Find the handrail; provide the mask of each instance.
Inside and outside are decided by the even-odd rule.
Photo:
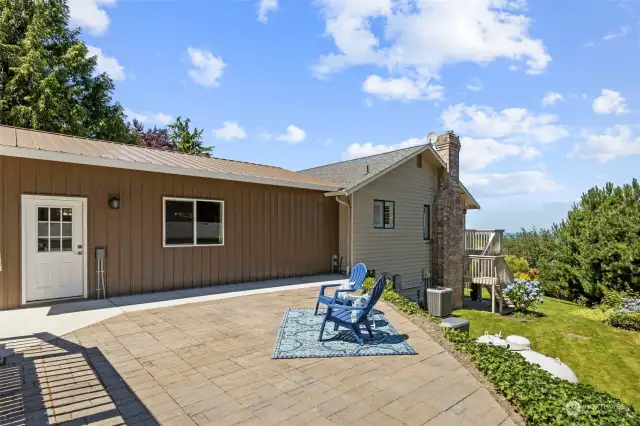
[[[495,312],[496,294],[499,301],[499,308],[502,313],[502,292],[505,286],[514,280],[514,276],[505,259],[505,255],[478,255],[470,254],[465,257],[465,281],[477,285],[490,287],[492,298],[492,312]]]
[[[503,253],[503,248],[504,230],[487,230],[465,229],[464,237],[465,251],[467,253],[475,253],[479,252],[482,254],[499,255]]]

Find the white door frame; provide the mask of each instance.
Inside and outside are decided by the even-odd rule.
[[[27,236],[26,209],[24,208],[26,200],[32,200],[45,201],[49,200],[62,201],[78,201],[82,203],[83,214],[82,215],[82,223],[83,235],[82,240],[83,260],[82,264],[83,270],[83,298],[88,299],[88,241],[87,210],[87,197],[55,196],[21,194],[21,238],[22,250],[21,265],[21,281],[22,305],[30,303],[41,303],[47,301],[27,302],[26,264],[27,250],[27,243],[26,245]]]

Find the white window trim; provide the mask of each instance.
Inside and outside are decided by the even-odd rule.
[[[162,202],[163,219],[162,224],[162,238],[163,248],[199,247],[220,247],[225,245],[225,217],[224,200],[193,198],[163,197]],[[194,210],[193,211],[193,233],[194,237],[193,244],[166,244],[166,201],[175,201],[192,202]],[[215,202],[220,203],[221,207],[222,231],[222,244],[196,244],[197,238],[197,212],[196,203],[197,201],[208,202]]]

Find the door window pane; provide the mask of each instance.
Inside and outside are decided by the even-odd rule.
[[[72,251],[72,239],[70,238],[63,238],[62,241],[62,251]]]
[[[196,201],[197,211],[197,245],[218,244],[223,244],[222,229],[223,224],[222,221],[222,204],[218,202]]]
[[[194,244],[193,213],[194,202],[190,201],[185,201],[165,200],[165,244],[170,245],[185,245]]]
[[[49,211],[50,210],[46,207],[38,207],[38,221],[48,221]]]
[[[46,238],[39,238],[38,241],[38,252],[47,252],[48,250],[49,244],[49,240]]]
[[[61,209],[59,208],[51,208],[50,211],[50,221],[55,222],[59,222],[61,219]]]
[[[63,223],[62,226],[62,236],[65,237],[71,237],[72,235],[72,224],[70,223]]]
[[[61,242],[59,238],[51,238],[50,241],[50,251],[53,252],[59,252],[61,249]]]
[[[52,237],[57,236],[59,237],[61,234],[61,224],[59,223],[51,223],[50,226],[50,234]]]
[[[43,223],[38,223],[38,236],[41,237],[47,237],[49,234],[49,223],[47,222]]]
[[[63,210],[62,208],[62,221],[65,222],[71,222],[72,220],[72,209],[68,208],[64,208]]]

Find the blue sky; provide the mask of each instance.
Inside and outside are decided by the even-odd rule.
[[[432,131],[454,130],[462,139],[462,179],[483,207],[468,214],[468,227],[517,229],[522,226],[547,226],[560,219],[586,189],[610,181],[620,184],[630,181],[640,167],[640,128],[636,125],[640,104],[640,89],[636,77],[640,62],[640,2],[617,0],[557,1],[493,0],[187,0],[139,1],[123,0],[70,0],[72,24],[84,27],[83,38],[99,58],[99,67],[116,79],[115,98],[125,106],[131,118],[138,117],[148,125],[162,125],[175,116],[190,117],[194,125],[205,130],[205,143],[215,146],[214,156],[275,165],[296,170],[415,144]]]

